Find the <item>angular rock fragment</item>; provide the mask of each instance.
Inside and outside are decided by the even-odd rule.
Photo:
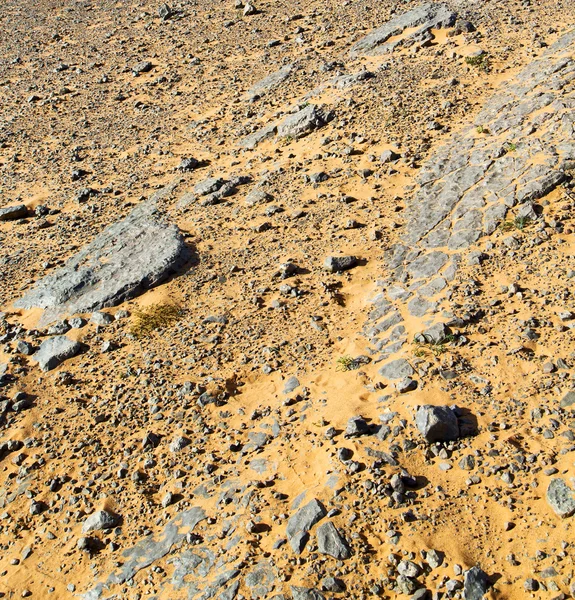
[[[326,258],[323,265],[324,269],[330,272],[342,272],[351,269],[357,265],[357,258],[354,256],[331,256]]]
[[[75,356],[81,352],[83,348],[81,344],[64,336],[55,336],[47,339],[43,341],[38,350],[31,358],[37,362],[43,371],[48,371],[54,369],[66,360]]]
[[[0,221],[5,221],[18,219],[26,216],[28,211],[26,205],[22,204],[11,206],[8,207],[0,208]]]
[[[316,590],[312,588],[308,588],[295,586],[291,586],[292,600],[325,600],[325,596]]]
[[[313,499],[307,504],[295,513],[288,521],[286,532],[289,539],[299,532],[307,532],[318,522],[325,517],[326,513],[325,507],[317,499]]]
[[[447,441],[452,441],[458,439],[460,434],[458,420],[454,412],[451,408],[444,406],[439,406],[425,405],[418,408],[415,419],[417,428],[428,443]]]
[[[575,512],[575,493],[561,478],[555,478],[551,480],[546,493],[546,498],[548,503],[557,515],[563,518],[572,516]]]
[[[120,522],[120,516],[105,510],[100,510],[93,513],[86,519],[82,528],[82,533],[88,533],[92,531],[110,529],[116,527]]]
[[[337,528],[330,521],[318,527],[317,531],[318,549],[320,553],[329,555],[339,560],[343,560],[348,558],[351,556],[351,552],[347,543]]]
[[[486,573],[477,566],[475,566],[465,572],[464,581],[464,587],[463,596],[465,600],[483,600],[484,596],[489,588],[489,581]]]
[[[15,307],[27,309],[37,307],[46,309],[40,323],[51,322],[63,314],[82,313],[116,305],[160,283],[187,263],[191,257],[191,253],[177,227],[166,223],[159,215],[154,206],[154,202],[146,202],[133,210],[125,219],[109,226],[61,268],[40,280],[24,297],[14,303]]]

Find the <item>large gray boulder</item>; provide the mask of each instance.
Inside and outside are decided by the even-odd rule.
[[[412,39],[423,39],[430,34],[430,30],[450,27],[454,25],[458,15],[449,9],[445,4],[435,3],[426,3],[410,11],[397,16],[355,43],[350,52],[351,56],[372,55],[383,54],[392,51],[401,41],[400,35],[407,29],[414,29],[404,37]],[[391,42],[390,38],[395,38]]]
[[[138,206],[124,219],[108,227],[61,268],[40,280],[24,297],[14,303],[14,307],[27,309],[37,307],[46,309],[40,324],[46,324],[65,314],[84,313],[116,305],[158,284],[186,264],[192,256],[177,227],[168,223],[161,218],[155,207],[155,202],[149,201]]]
[[[439,406],[426,405],[418,407],[415,420],[417,428],[428,443],[457,440],[460,434],[458,420],[452,409],[446,406]]]
[[[83,348],[82,344],[70,339],[65,336],[56,336],[44,340],[36,353],[32,356],[32,360],[36,361],[44,372],[54,369],[66,360],[75,356],[81,352]]]
[[[546,497],[547,501],[556,514],[562,518],[571,517],[575,512],[575,493],[561,478],[555,478],[551,480],[546,493]]]
[[[277,133],[278,137],[283,138],[290,137],[295,138],[299,138],[323,126],[333,119],[334,114],[324,107],[310,104],[297,112],[291,114],[280,123],[277,128]]]

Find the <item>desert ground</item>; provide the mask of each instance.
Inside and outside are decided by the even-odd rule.
[[[575,293],[575,4],[570,0],[402,0],[304,0],[288,3],[257,0],[155,2],[4,0],[0,19],[0,597],[160,600],[566,599],[575,597]]]

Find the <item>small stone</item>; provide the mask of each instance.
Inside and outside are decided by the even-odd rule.
[[[324,262],[324,269],[332,273],[341,272],[351,269],[357,265],[357,258],[354,256],[331,256],[326,258]]]

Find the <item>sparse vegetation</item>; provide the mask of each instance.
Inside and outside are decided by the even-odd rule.
[[[344,371],[342,372],[353,370],[359,368],[360,364],[357,360],[348,355],[344,355],[337,360],[337,371]]]
[[[422,357],[430,353],[436,356],[439,356],[447,351],[448,348],[448,344],[452,344],[456,340],[456,336],[453,334],[449,334],[439,340],[435,340],[431,337],[423,333],[419,333],[414,336],[414,354],[418,357]]]
[[[504,221],[499,227],[501,231],[506,232],[517,230],[523,231],[531,222],[531,218],[524,216],[522,217],[517,217],[512,220]]]
[[[517,146],[515,143],[511,142],[506,142],[503,147],[504,152],[507,153],[516,151],[517,147]]]
[[[469,56],[465,58],[466,64],[470,66],[475,67],[485,72],[489,72],[489,59],[486,53],[483,53],[476,56]]]
[[[181,317],[183,313],[183,309],[178,305],[174,303],[160,303],[154,304],[134,312],[134,319],[131,325],[130,332],[133,336],[139,339],[151,335],[154,331],[168,327],[177,322]]]

